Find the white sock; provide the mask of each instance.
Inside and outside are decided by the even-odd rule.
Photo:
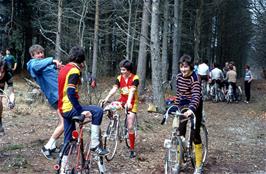
[[[44,147],[47,149],[51,149],[56,148],[56,140],[55,139],[51,137],[48,142]]]
[[[100,126],[98,125],[93,125],[92,123],[91,128],[91,143],[90,147],[93,148],[94,148],[99,145],[99,140]]]

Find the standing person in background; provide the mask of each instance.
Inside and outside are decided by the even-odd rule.
[[[4,61],[7,62],[8,66],[9,65],[13,72],[16,70],[17,66],[17,61],[15,57],[11,54],[11,49],[7,48],[9,49],[6,49],[6,56],[4,57]]]
[[[245,90],[246,100],[243,102],[248,103],[249,103],[250,99],[250,97],[251,83],[253,79],[252,72],[250,71],[250,67],[249,65],[245,65],[245,69],[244,84]]]
[[[233,93],[234,99],[235,101],[237,96],[236,93],[236,88],[237,88],[236,84],[237,78],[237,74],[235,70],[234,71],[234,67],[233,64],[229,64],[229,71],[227,72],[226,79],[227,80],[229,85],[231,84],[233,89]]]
[[[234,63],[234,61],[230,61],[229,66],[232,65],[233,67],[233,71],[237,72],[236,71],[235,61]]]
[[[199,63],[198,69],[197,72],[198,70],[199,81],[206,80],[204,81],[208,82],[209,76],[209,66],[206,64],[208,64],[208,60],[207,59],[203,59],[203,61],[200,65]]]

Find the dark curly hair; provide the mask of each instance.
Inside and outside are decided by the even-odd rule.
[[[129,60],[126,59],[122,60],[119,64],[120,69],[122,67],[126,68],[128,71],[132,72],[133,68],[133,63]]]
[[[179,65],[182,64],[187,63],[192,71],[194,69],[194,65],[193,61],[194,61],[192,57],[186,54],[184,54],[184,55],[180,57],[179,61]]]
[[[69,53],[69,56],[68,61],[70,62],[74,62],[80,64],[85,61],[85,52],[83,48],[79,46],[76,46],[72,47]]]

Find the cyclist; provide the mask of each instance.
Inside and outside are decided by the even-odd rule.
[[[205,80],[207,83],[209,76],[209,66],[206,64],[208,64],[208,60],[207,59],[203,59],[203,62],[202,63],[198,65],[198,73],[199,79],[200,81]]]
[[[227,80],[229,85],[232,85],[233,91],[233,95],[235,101],[236,99],[236,95],[237,97],[236,92],[236,88],[237,88],[236,84],[237,78],[237,74],[235,70],[234,69],[235,66],[233,64],[229,64],[229,70],[226,75],[226,80]]]
[[[219,88],[220,88],[222,87],[223,75],[222,69],[221,71],[218,67],[218,64],[217,63],[213,63],[213,68],[210,73],[211,83],[211,85],[214,85],[214,83],[217,83]]]
[[[206,99],[208,94],[208,88],[209,72],[209,66],[206,64],[208,64],[208,60],[207,59],[203,59],[203,61],[200,65],[199,63],[198,69],[197,73],[198,72],[199,81],[201,82],[202,88],[202,92],[204,99]]]
[[[48,100],[48,101],[52,108],[56,110],[59,120],[59,122],[57,126],[49,140],[42,148],[41,151],[45,157],[49,160],[53,159],[52,158],[51,154],[56,150],[56,142],[61,135],[62,135],[64,126],[63,125],[63,118],[59,111],[57,106],[58,102],[58,73],[57,68],[61,67],[61,63],[57,60],[56,60],[51,57],[44,58],[44,49],[41,45],[35,44],[36,45],[32,45],[29,49],[29,52],[32,58],[27,64],[27,69],[32,78],[35,80]]]
[[[91,142],[90,147],[92,151],[97,153],[97,154],[102,156],[107,154],[108,152],[107,150],[102,148],[99,141],[100,137],[100,125],[102,121],[103,113],[102,108],[95,106],[89,105],[85,106],[81,106],[79,102],[78,88],[81,82],[81,69],[84,68],[85,55],[85,51],[81,47],[75,46],[70,51],[68,59],[69,63],[60,69],[58,77],[58,84],[59,96],[58,107],[64,119],[64,144],[68,143],[72,138],[72,133],[75,129],[75,122],[72,121],[72,117],[76,116],[80,116],[84,118],[91,117],[92,122],[91,123]],[[66,165],[67,159],[67,154],[65,154],[62,159],[62,166]]]
[[[136,154],[134,150],[135,142],[134,123],[137,111],[138,111],[138,93],[137,88],[139,84],[139,77],[136,75],[132,73],[133,67],[133,65],[131,61],[124,59],[119,64],[121,75],[119,75],[116,79],[115,84],[106,97],[103,101],[103,102],[107,102],[108,101],[110,97],[114,95],[119,88],[120,92],[120,97],[118,101],[122,103],[123,106],[128,108],[129,112],[127,116],[127,123],[129,135],[130,149],[130,158],[135,158]]]
[[[198,174],[203,172],[202,155],[202,143],[200,135],[200,129],[202,118],[203,106],[203,102],[201,92],[201,86],[198,77],[194,71],[193,73],[193,59],[188,55],[183,55],[180,59],[179,63],[179,67],[181,72],[177,76],[176,83],[177,89],[176,96],[176,102],[175,104],[180,108],[185,107],[183,106],[188,106],[189,109],[183,115],[188,116],[194,113],[196,117],[196,128],[193,136],[193,140],[195,149],[195,160],[196,162],[194,174]],[[180,123],[179,127],[180,135],[185,136],[186,128],[185,122],[181,123]]]
[[[14,93],[13,84],[12,71],[9,66],[5,61],[1,60],[0,63],[0,89],[3,90],[4,90],[5,86],[5,82],[8,86],[9,94],[9,98],[10,100],[8,104],[8,107],[11,109],[13,109],[15,105],[15,97]],[[3,104],[2,97],[0,97],[0,134],[3,135],[4,135],[4,130],[2,120]],[[2,90],[0,93],[1,94],[3,94]]]

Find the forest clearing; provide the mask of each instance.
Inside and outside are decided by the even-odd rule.
[[[266,125],[266,105],[265,101],[266,97],[266,80],[254,81],[252,88],[252,96],[251,103],[247,104],[242,102],[229,104],[225,103],[217,103],[207,102],[203,104],[207,115],[207,125],[209,133],[209,152],[205,169],[205,173],[266,173],[266,153],[265,149],[266,141],[266,135],[265,131]],[[49,108],[47,103],[43,104],[38,101],[29,105],[25,100],[27,86],[21,77],[15,77],[15,90],[17,95],[16,106],[12,111],[4,109],[4,126],[6,131],[5,135],[0,137],[0,173],[7,174],[20,174],[24,173],[33,174],[41,173],[45,174],[50,173],[55,173],[52,166],[56,163],[56,159],[49,161],[43,156],[40,150],[43,145],[48,139],[56,125],[57,119],[55,113]],[[136,159],[130,159],[124,142],[119,144],[117,153],[112,162],[105,162],[108,173],[133,173],[140,174],[144,173],[157,174],[163,173],[163,163],[165,151],[163,145],[164,139],[169,137],[171,124],[169,119],[167,125],[160,125],[162,115],[157,113],[148,113],[147,110],[149,101],[140,102],[140,111],[138,115],[139,124],[139,128],[136,147],[137,155]],[[109,88],[109,84],[104,83],[102,81],[98,83],[98,91],[103,91]],[[148,91],[145,95],[147,99],[151,95]],[[103,122],[103,131],[106,124],[106,117]]]

